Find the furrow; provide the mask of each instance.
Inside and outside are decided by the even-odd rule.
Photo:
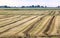
[[[47,22],[47,27],[44,28],[46,28],[43,33],[49,35],[49,33],[48,33],[50,29],[51,29],[53,25],[52,26],[52,21],[53,21],[55,16],[53,16],[49,22],[48,24]]]
[[[16,15],[18,16],[13,16],[8,18],[0,19],[0,23],[1,22],[8,20],[13,19],[22,15]]]
[[[28,25],[27,26],[27,27],[23,29],[24,30],[17,32],[19,33],[15,33],[19,36],[22,32],[23,35],[27,33],[28,33],[29,30],[32,29],[35,24],[39,21],[41,17],[42,17],[44,16],[40,16],[32,20],[32,22]]]
[[[29,21],[30,21],[38,16],[32,16],[32,17],[27,18],[23,20],[13,24],[9,26],[4,28],[2,28],[2,29],[0,28],[1,31],[0,32],[1,35],[4,35],[6,33],[6,34],[10,34],[11,32],[16,32],[19,31],[20,29],[24,29],[22,28],[24,25],[21,25],[27,22],[27,25]],[[16,26],[12,27],[13,25],[16,25]],[[9,28],[9,29],[6,29]],[[19,29],[19,28],[21,28]],[[11,31],[11,30],[13,30]],[[26,24],[25,24],[26,25]]]
[[[19,18],[11,19],[12,20],[7,20],[7,23],[6,20],[3,24],[3,25],[0,26],[0,28],[5,27],[3,26],[8,26],[9,25],[17,22],[24,19],[30,17],[28,16],[29,17],[25,16],[20,16]]]
[[[46,20],[48,16],[44,17],[38,25],[34,26],[34,28],[29,32],[31,36],[32,35],[36,35],[36,33],[40,31],[41,28],[43,28],[43,23],[45,20],[45,18]]]

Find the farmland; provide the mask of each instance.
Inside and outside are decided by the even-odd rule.
[[[0,9],[0,37],[4,37],[8,38],[9,37],[14,37],[15,38],[20,37],[24,38],[24,37],[28,38],[32,37],[30,38],[36,38],[34,37],[39,38],[41,38],[46,36],[46,38],[50,38],[47,36],[51,36],[53,38],[55,35],[55,38],[58,38],[60,34],[60,10],[24,10],[26,9],[22,10],[23,9],[17,10],[6,10]]]

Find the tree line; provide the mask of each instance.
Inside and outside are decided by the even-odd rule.
[[[47,6],[43,6],[37,5],[26,6],[16,7],[15,5],[15,7],[4,5],[6,6],[0,6],[0,8],[49,8]],[[57,6],[57,8],[60,8],[60,6]]]
[[[32,5],[30,6],[23,6],[20,8],[47,8],[47,6],[43,6],[37,5],[36,6]]]

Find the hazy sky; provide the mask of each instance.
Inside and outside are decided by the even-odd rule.
[[[21,6],[26,5],[24,6],[31,5],[40,5],[43,6],[41,5],[46,6],[44,5],[50,6],[54,6],[52,7],[60,5],[60,0],[0,0],[0,5],[4,5],[13,6]]]

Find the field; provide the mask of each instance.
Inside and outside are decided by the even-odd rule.
[[[11,10],[7,9],[0,9],[0,37],[3,38],[10,38],[8,37],[13,38],[46,38],[44,37],[49,38],[59,38],[60,36],[60,10],[42,10],[36,9],[38,10],[31,9],[33,10],[29,9],[31,10],[27,9],[29,10],[25,9],[24,10],[22,9],[16,10],[18,9],[13,10],[9,9]]]

